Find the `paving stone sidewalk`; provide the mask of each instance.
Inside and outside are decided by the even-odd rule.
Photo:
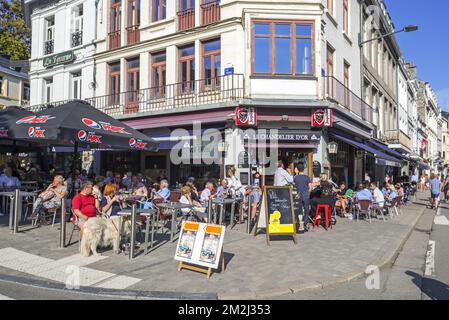
[[[123,254],[118,255],[108,249],[102,253],[106,258],[89,264],[89,268],[141,280],[125,289],[132,290],[157,292],[212,293],[223,299],[260,298],[281,295],[305,289],[334,285],[361,276],[368,265],[383,265],[391,262],[412,231],[424,210],[428,194],[419,194],[417,202],[404,207],[400,216],[390,220],[387,215],[387,221],[373,219],[374,222],[339,219],[334,229],[327,232],[322,228],[298,236],[299,243],[295,245],[291,239],[274,240],[269,248],[264,235],[253,236],[245,233],[245,225],[237,226],[232,230],[227,230],[224,245],[226,269],[224,273],[214,273],[209,280],[202,274],[187,270],[177,272],[177,263],[174,259],[176,242],[170,243],[168,237],[158,236],[155,246],[148,254],[131,261]],[[48,226],[36,229],[23,226],[19,234],[13,235],[7,226],[7,217],[0,217],[0,249],[12,248],[49,259],[59,260],[78,254],[78,245],[74,244],[64,249],[58,248],[59,234],[59,227]],[[39,279],[38,277],[0,266],[0,274]],[[68,224],[68,235],[72,227]]]

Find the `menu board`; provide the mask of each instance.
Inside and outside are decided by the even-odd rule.
[[[283,187],[265,186],[263,200],[263,205],[257,221],[255,235],[257,234],[257,230],[261,228],[266,228],[267,244],[270,245],[270,235],[292,235],[295,243],[296,243],[296,232],[295,209],[292,191],[292,187],[288,186]]]
[[[222,252],[225,230],[225,226],[208,224],[188,221],[183,221],[175,255],[175,260],[214,269],[218,268]]]

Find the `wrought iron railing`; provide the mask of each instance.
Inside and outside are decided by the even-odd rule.
[[[324,81],[325,95],[326,99],[336,102],[350,111],[364,120],[368,122],[372,123],[372,110],[371,106],[364,101],[338,80],[336,78],[329,76],[323,77]]]
[[[109,33],[109,47],[111,50],[114,49],[121,47],[121,32],[122,31],[118,30]]]
[[[140,40],[140,36],[139,25],[132,25],[134,26],[130,26],[126,27],[127,35],[127,43],[128,45],[139,42]]]
[[[71,42],[72,47],[76,47],[82,45],[83,39],[83,34],[82,30],[80,30],[72,33],[72,44]]]
[[[202,18],[202,25],[205,25],[220,21],[220,0],[204,0],[204,4],[201,4]]]
[[[195,10],[194,8],[190,8],[185,10],[177,12],[178,20],[178,31],[181,31],[194,28],[195,26]]]
[[[54,51],[54,40],[48,40],[46,41],[45,41],[44,45],[45,55],[52,54]]]
[[[180,109],[210,104],[237,101],[244,98],[244,78],[243,74],[232,74],[209,79],[203,79],[190,82],[183,82],[133,91],[119,92],[107,95],[89,98],[84,99],[84,100],[103,112],[112,116],[116,116],[126,114],[135,114],[147,112],[155,112],[159,111]],[[64,100],[30,107],[29,110],[35,112],[47,108],[56,107],[71,100]]]

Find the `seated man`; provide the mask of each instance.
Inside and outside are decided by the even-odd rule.
[[[19,188],[21,187],[21,183],[19,179],[18,178],[13,176],[13,171],[10,167],[6,167],[3,171],[3,175],[0,176],[0,188]]]
[[[249,197],[251,197],[251,221],[256,215],[257,208],[260,202],[260,193],[258,189],[251,186],[247,186],[245,189],[243,201],[243,208],[244,212],[248,212],[248,207]]]
[[[373,193],[374,200],[374,204],[375,208],[382,209],[383,209],[385,203],[385,199],[383,194],[382,192],[378,187],[376,182],[372,182],[370,185],[371,190]]]
[[[164,199],[162,200],[167,201],[170,199],[170,195],[171,193],[168,187],[168,181],[164,179],[165,180],[161,180],[160,185],[160,190],[155,193],[155,199]]]
[[[223,198],[227,196],[231,191],[231,190],[228,186],[228,181],[225,179],[224,178],[221,182],[221,184],[217,189],[217,195],[219,198]]]
[[[82,184],[80,192],[72,200],[72,209],[75,216],[71,219],[75,224],[79,226],[80,230],[80,236],[82,239],[83,230],[83,226],[86,221],[90,218],[94,218],[100,210],[99,200],[94,197],[92,193],[93,186],[92,182],[88,181]]]
[[[207,182],[205,188],[201,193],[200,197],[200,201],[204,207],[208,205],[208,201],[216,197],[216,194],[213,195],[212,193],[214,188],[214,186],[211,182]]]
[[[358,191],[355,198],[357,205],[359,205],[360,201],[364,200],[368,200],[371,202],[373,201],[373,197],[369,189],[368,188],[368,184],[360,184],[359,187]],[[360,206],[359,207],[360,209]]]
[[[67,188],[64,184],[64,178],[61,175],[55,176],[53,181],[47,188],[44,192],[40,193],[33,205],[33,212],[30,219],[40,218],[41,224],[46,224],[45,217],[45,211],[49,209],[57,209],[61,207],[61,199],[65,198],[67,194]]]

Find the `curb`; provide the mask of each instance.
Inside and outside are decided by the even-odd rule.
[[[244,292],[204,293],[180,293],[174,292],[123,290],[109,289],[90,287],[82,287],[75,292],[81,294],[128,299],[149,300],[234,300],[265,299],[277,297],[290,294],[334,287],[365,277],[366,273],[362,271],[339,277],[335,279],[322,282],[314,281],[287,288],[282,288],[256,292],[252,291]],[[395,246],[381,257],[378,261],[368,264],[378,266],[381,270],[389,266],[394,262],[413,231],[421,231],[416,229],[417,224],[424,214],[426,208],[424,207],[410,226],[410,230],[403,237],[397,241]],[[0,282],[13,283],[43,289],[68,292],[72,290],[66,288],[64,284],[60,283],[37,280],[16,276],[0,275]]]
[[[75,292],[78,294],[93,295],[105,297],[129,299],[148,300],[217,300],[218,298],[216,293],[185,293],[154,291],[120,290],[91,287],[81,287],[78,289],[67,289],[65,284],[53,282],[32,279],[16,276],[0,275],[0,282],[3,282],[22,285],[36,288],[56,291]]]

